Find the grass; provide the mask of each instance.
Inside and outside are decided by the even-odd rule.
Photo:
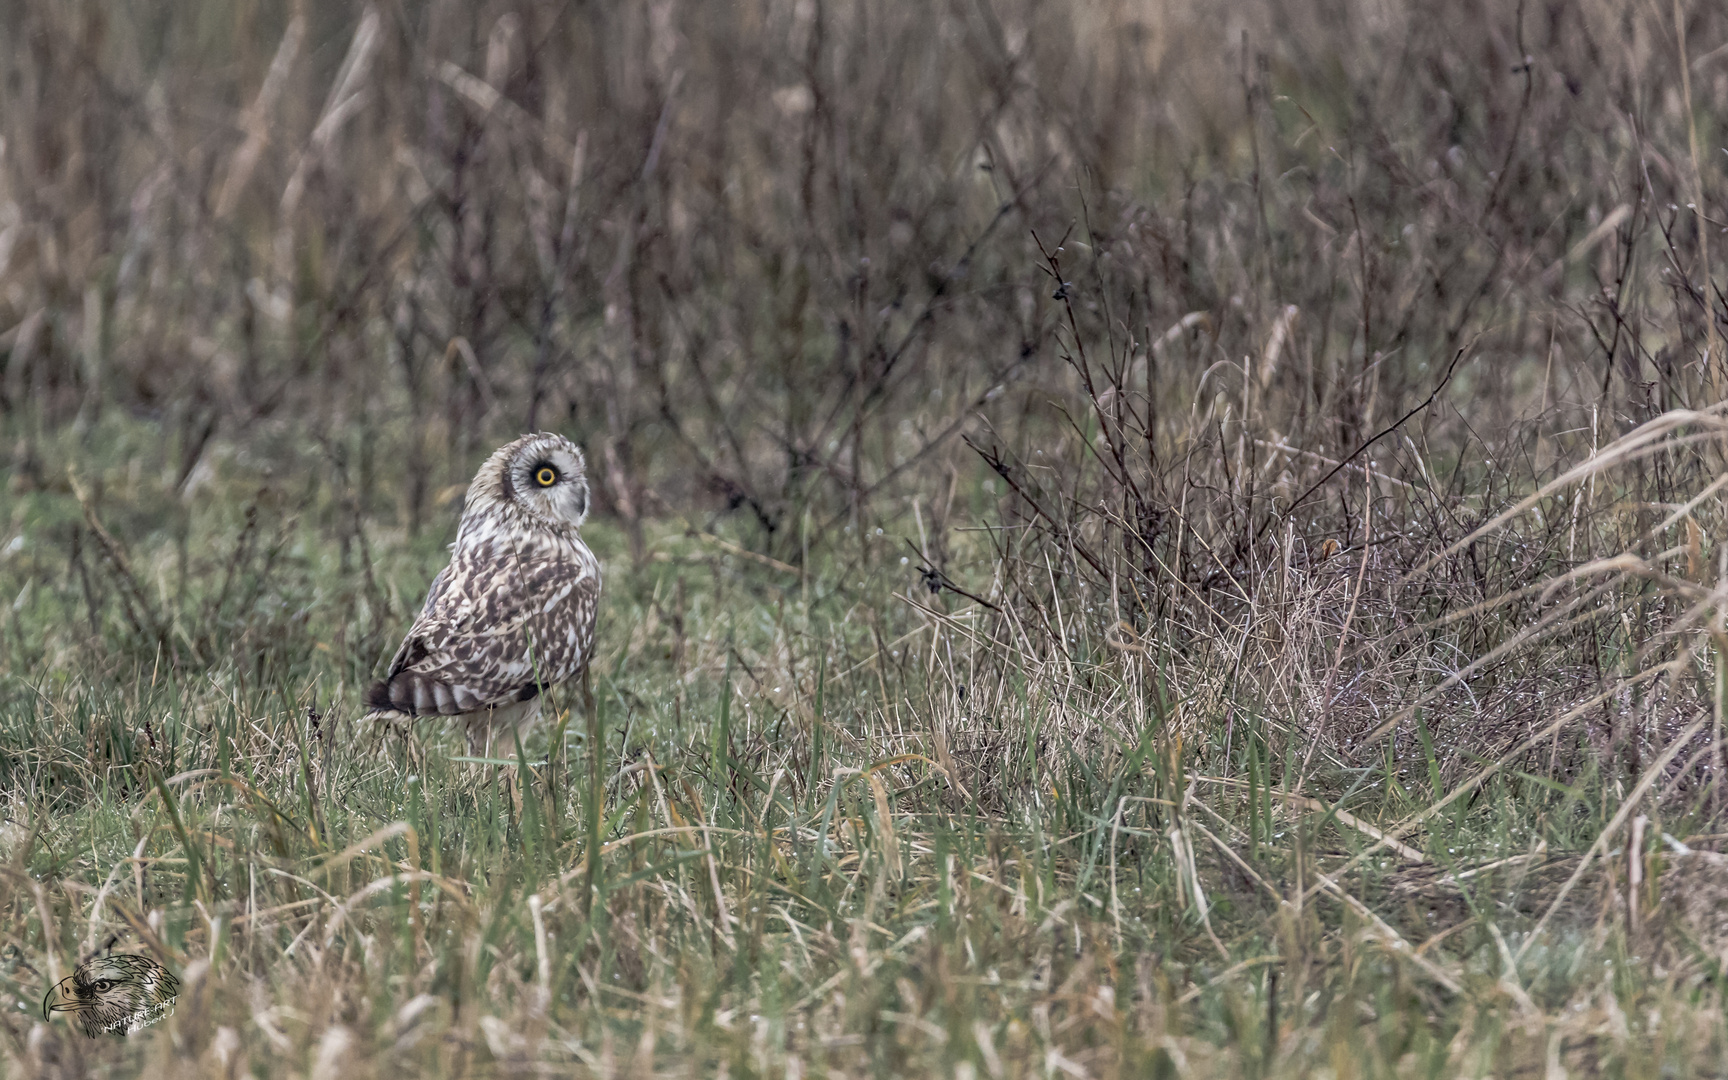
[[[1175,650],[1174,637],[1049,610],[1066,645],[1027,653],[1026,616],[929,588],[887,533],[838,538],[826,558],[792,569],[700,533],[656,529],[640,564],[615,525],[587,529],[609,575],[592,688],[603,744],[589,745],[573,689],[525,748],[526,769],[463,759],[459,735],[425,726],[403,741],[356,728],[356,688],[392,644],[443,549],[383,528],[362,528],[346,558],[316,522],[336,512],[236,470],[190,508],[163,499],[142,446],[148,430],[116,430],[107,468],[16,502],[4,573],[21,587],[3,622],[8,662],[0,758],[5,790],[7,1054],[21,1074],[158,1073],[190,1058],[222,1074],[463,1075],[578,1069],[609,1075],[1034,1075],[1456,1074],[1582,1068],[1633,1075],[1714,1070],[1723,1058],[1719,856],[1710,853],[1714,792],[1695,763],[1709,716],[1679,706],[1714,660],[1626,655],[1605,660],[1608,693],[1535,708],[1554,730],[1516,731],[1515,745],[1447,745],[1443,710],[1410,709],[1408,735],[1357,752],[1292,737],[1291,704]],[[145,1034],[96,1042],[36,1015],[42,989],[85,955],[112,945],[156,956],[186,983],[173,1017]],[[1291,635],[1306,617],[1375,619],[1358,546],[1259,592]],[[957,533],[948,572],[1000,608],[1014,569],[990,532]],[[1587,744],[1581,726],[1605,707],[1658,734],[1691,721],[1637,769]]]
[[[1506,6],[1237,1],[1231,5],[982,3],[489,4],[90,3],[10,10],[0,45],[0,507],[0,1061],[7,1076],[955,1076],[1672,1076],[1728,1073],[1725,768],[1728,424],[1721,181],[1728,12],[1721,4]],[[456,732],[364,730],[358,704],[446,556],[464,484],[493,445],[546,426],[587,448],[606,591],[589,684],[560,688],[529,742],[470,758]],[[128,1038],[91,1039],[39,1010],[48,985],[105,949],[155,956],[182,980],[175,1015]]]

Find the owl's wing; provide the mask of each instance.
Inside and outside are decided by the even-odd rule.
[[[598,566],[590,560],[538,552],[531,558],[493,558],[485,551],[457,555],[434,581],[427,602],[393,660],[387,677],[367,691],[367,704],[374,709],[416,715],[431,714],[454,715],[532,698],[544,687],[566,680],[581,670],[590,651],[599,591]]]
[[[429,614],[435,610],[443,591],[445,582],[450,572],[450,565],[446,564],[434,578],[429,588],[428,595],[420,613],[409,633],[404,639],[392,660],[387,677],[394,677],[419,657],[415,655],[415,647],[418,640],[418,632],[426,622]]]

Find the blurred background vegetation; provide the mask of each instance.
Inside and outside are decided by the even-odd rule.
[[[1128,362],[1155,392],[1148,425],[1158,502],[1182,502],[1169,462],[1196,450],[1217,457],[1249,433],[1336,458],[1428,394],[1459,347],[1473,356],[1449,393],[1487,440],[1541,416],[1573,435],[1594,412],[1599,440],[1666,407],[1699,405],[1710,316],[1700,185],[1721,173],[1722,28],[1713,6],[1633,15],[1620,5],[1081,4],[677,4],[625,5],[19,4],[8,6],[0,218],[0,314],[13,491],[62,482],[68,426],[89,438],[114,413],[156,432],[149,466],[183,494],[224,461],[338,460],[367,519],[424,529],[439,490],[468,480],[476,450],[522,428],[561,426],[590,446],[604,509],[634,531],[648,515],[733,513],[757,550],[796,558],[805,526],[901,516],[906,494],[940,495],[961,432],[1056,451],[1067,433],[1049,409],[1083,390],[1064,353],[1086,347],[1093,365]],[[1035,239],[1062,253],[1078,316],[1073,339]],[[1424,430],[1456,449],[1470,440],[1443,407]],[[1223,394],[1223,428],[1190,421]],[[1270,504],[1239,508],[1256,530]],[[1246,441],[1244,469],[1270,452]]]
[[[22,1076],[200,1061],[215,1075],[636,1069],[954,1076],[1338,1073],[1721,1066],[1723,944],[1715,919],[1663,895],[1718,896],[1723,760],[1723,386],[1728,377],[1728,9],[1716,3],[960,0],[328,3],[0,2],[0,709],[7,1058]],[[464,484],[492,446],[530,428],[562,430],[587,448],[609,593],[597,666],[610,750],[555,721],[539,772],[473,774],[352,728],[355,693],[394,646],[451,536]],[[32,1017],[33,988],[102,943],[110,930],[194,974],[171,1041],[93,1044]],[[600,896],[570,886],[602,825],[613,842]]]

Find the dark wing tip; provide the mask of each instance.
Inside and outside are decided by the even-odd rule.
[[[424,640],[416,636],[412,636],[405,640],[392,664],[390,675],[393,676],[423,660],[428,654],[429,650]]]
[[[364,701],[369,710],[388,712],[399,712],[411,716],[415,715],[411,696],[401,704],[392,699],[390,680],[382,680],[375,683],[365,691]]]

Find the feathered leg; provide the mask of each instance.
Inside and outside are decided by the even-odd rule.
[[[463,714],[469,756],[501,757],[514,756],[517,739],[525,743],[532,728],[540,717],[540,700],[536,698],[525,702],[516,702],[493,709]]]

